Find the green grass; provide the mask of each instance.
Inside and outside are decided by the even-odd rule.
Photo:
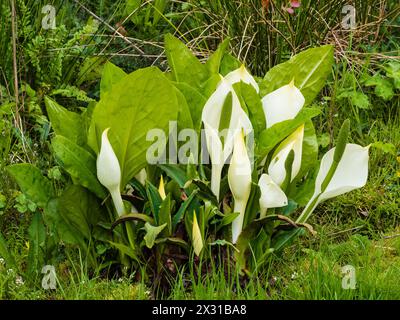
[[[220,270],[214,270],[200,278],[180,275],[172,284],[172,291],[162,299],[203,299],[207,300],[218,299],[272,299],[334,299],[400,299],[400,290],[397,285],[400,274],[400,230],[396,230],[390,238],[373,241],[364,236],[358,235],[350,236],[346,242],[334,243],[330,237],[320,238],[320,242],[314,242],[312,248],[293,246],[286,249],[283,256],[275,259],[271,264],[269,275],[264,274],[249,279],[245,282],[239,279],[238,274],[234,272],[228,277]],[[151,298],[150,290],[142,283],[126,276],[115,280],[108,280],[99,277],[89,278],[85,275],[69,270],[64,266],[64,270],[59,276],[56,290],[33,289],[27,284],[16,284],[16,272],[7,271],[6,266],[0,265],[0,299],[97,299],[101,300],[128,299],[147,299]],[[355,268],[356,282],[356,289],[346,289],[342,288],[343,275],[341,270],[344,265],[351,265]]]
[[[400,291],[397,280],[400,275],[400,238],[385,239],[377,241],[371,241],[367,238],[359,235],[353,235],[348,241],[337,244],[331,244],[327,241],[321,242],[318,250],[306,249],[299,259],[295,258],[296,263],[289,266],[286,261],[286,271],[274,296],[285,299],[400,299]],[[355,268],[356,280],[356,289],[342,289],[342,275],[341,268],[346,265],[351,265]],[[290,278],[289,274],[296,274],[295,280]]]
[[[287,248],[281,257],[276,257],[271,263],[267,273],[258,274],[249,279],[243,280],[234,269],[227,274],[216,267],[198,278],[192,273],[180,273],[176,279],[170,279],[172,290],[163,294],[162,299],[400,299],[400,291],[397,284],[400,274],[400,237],[383,239],[385,235],[400,234],[398,227],[400,215],[400,180],[397,176],[400,166],[395,156],[376,148],[371,148],[370,159],[370,173],[367,185],[363,188],[344,195],[320,205],[309,221],[318,233],[316,237],[309,235],[297,240],[292,246]],[[0,299],[149,299],[153,297],[149,288],[134,275],[116,275],[111,272],[89,273],[78,252],[71,250],[60,251],[54,263],[58,277],[57,290],[45,290],[41,288],[41,273],[33,283],[24,278],[24,284],[16,284],[17,276],[25,269],[28,254],[27,231],[31,218],[31,212],[21,213],[14,208],[15,200],[10,199],[1,218],[1,228],[20,269],[8,272],[9,266],[0,264]],[[369,114],[365,114],[365,121],[372,124],[360,132],[353,126],[352,141],[365,145],[378,141],[394,144],[396,150],[400,150],[400,112],[396,110],[374,118]],[[357,285],[355,290],[346,290],[342,288],[342,277],[341,268],[349,263],[356,269]],[[12,194],[15,187],[7,180],[3,180],[1,186],[7,195]],[[333,119],[335,129],[346,115],[344,111]],[[327,115],[323,115],[316,127],[323,131]],[[389,108],[394,99],[385,106]],[[348,106],[342,104],[343,111]]]

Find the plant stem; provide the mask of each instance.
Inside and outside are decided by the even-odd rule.
[[[127,221],[125,225],[126,226],[126,230],[128,238],[130,245],[133,250],[135,249],[134,232],[132,228],[131,222],[129,221]]]
[[[239,216],[232,222],[232,242],[235,244],[242,230],[243,225],[244,217],[247,201],[236,201],[235,199],[234,212],[239,212]]]
[[[320,196],[323,193],[321,193],[313,199],[306,207],[296,221],[296,223],[305,223],[318,204],[318,200]]]
[[[118,214],[118,216],[122,216],[125,212],[125,209],[120,192],[118,187],[118,189],[111,191],[110,192],[115,208]]]
[[[223,166],[219,165],[213,164],[211,170],[211,189],[219,202],[220,185],[221,175],[221,174]]]

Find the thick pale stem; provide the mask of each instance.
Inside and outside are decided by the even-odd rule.
[[[236,243],[241,232],[243,227],[244,216],[246,207],[247,201],[237,201],[235,200],[234,208],[234,212],[239,212],[239,216],[232,222],[232,241],[234,245]]]
[[[110,190],[110,193],[115,207],[118,214],[118,216],[122,216],[125,212],[125,210],[121,195],[119,189],[120,188],[114,190]]]
[[[260,218],[262,218],[266,217],[267,209],[268,208],[260,208]]]
[[[296,221],[296,223],[305,223],[308,219],[317,206],[318,204],[318,200],[320,196],[320,193],[319,195],[315,197],[312,201],[310,201]]]
[[[221,176],[222,168],[223,168],[221,165],[213,164],[211,170],[211,189],[214,194],[217,198],[218,202],[219,201],[220,185]]]

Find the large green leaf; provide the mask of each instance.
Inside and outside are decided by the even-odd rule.
[[[84,119],[78,114],[74,112],[70,111],[56,103],[54,100],[46,96],[44,100],[45,100],[46,109],[53,129],[56,134],[64,136],[77,144],[82,145],[86,142],[86,137]]]
[[[210,98],[217,88],[221,80],[221,75],[219,74],[213,74],[215,75],[211,75],[204,84],[203,84],[201,89],[200,90],[201,94],[208,99],[209,98]]]
[[[216,51],[210,56],[205,65],[208,69],[210,74],[219,74],[221,63],[224,56],[227,48],[229,45],[230,39],[226,38],[218,47]]]
[[[311,103],[323,87],[327,77],[330,73],[334,61],[333,56],[333,46],[329,45],[308,49],[296,55],[286,62],[278,65],[269,70],[265,76],[264,80],[260,84],[261,95],[263,96],[289,83],[293,78],[295,83],[304,96],[306,105]]]
[[[303,177],[309,170],[311,168],[315,166],[318,160],[318,143],[316,135],[314,126],[311,120],[305,121],[304,132],[303,142],[302,149],[302,153],[301,168],[298,177]]]
[[[242,82],[234,84],[235,91],[241,98],[247,110],[249,118],[253,126],[255,137],[256,138],[258,137],[259,133],[263,131],[266,127],[265,115],[264,112],[260,97],[256,91],[253,86]]]
[[[258,183],[256,183],[252,182],[251,186],[251,190],[248,202],[247,203],[244,220],[243,226],[245,227],[254,220],[256,219],[258,213],[260,212],[259,201],[261,195],[261,191],[259,187]],[[253,175],[253,179],[256,180],[258,179],[256,172],[254,172]]]
[[[303,180],[301,184],[294,186],[296,187],[291,186],[288,196],[288,198],[292,198],[300,207],[306,206],[313,194],[315,189],[315,181],[317,174],[319,170],[319,165],[318,160],[307,174],[306,179]]]
[[[280,231],[275,234],[271,241],[271,247],[276,251],[278,251],[282,249],[287,246],[294,241],[295,238],[301,234],[305,230],[298,228],[287,231]]]
[[[92,234],[91,233],[92,228],[101,220],[101,209],[100,204],[96,197],[81,186],[70,185],[58,199],[57,212],[69,226],[73,228],[86,239],[90,239]]]
[[[204,106],[207,101],[206,97],[196,89],[192,87],[188,84],[183,82],[175,82],[174,84],[180,91],[184,96],[186,100],[191,116],[193,123],[195,129],[200,129],[201,125],[201,119],[202,111]]]
[[[154,219],[151,217],[147,215],[139,213],[130,213],[120,216],[112,225],[112,229],[113,229],[118,225],[124,222],[131,221],[140,221],[149,222],[150,224],[154,224]]]
[[[40,170],[34,166],[30,164],[15,164],[7,167],[8,172],[15,180],[19,186],[22,192],[31,200],[36,203],[39,207],[44,208],[52,197],[54,197],[54,190],[50,180],[43,176]]]
[[[169,121],[177,120],[178,100],[173,86],[157,68],[151,67],[135,71],[113,86],[111,91],[107,92],[96,106],[93,113],[88,142],[91,148],[97,153],[99,152],[101,134],[106,128],[110,128],[109,139],[118,158],[122,172],[122,179],[121,186],[126,185],[132,177],[136,175],[147,163],[146,152],[153,142],[146,139],[148,132],[153,129],[161,130],[166,133],[168,129]]]
[[[50,200],[44,211],[46,222],[50,225],[52,229],[56,230],[56,232],[60,240],[67,244],[74,245],[78,245],[83,251],[87,251],[87,247],[85,237],[71,224],[64,217],[61,213],[62,208],[60,204],[60,198],[55,198]]]
[[[104,189],[97,179],[96,170],[96,159],[91,153],[62,136],[56,136],[52,141],[52,145],[55,156],[61,164],[62,167],[81,185],[92,191],[100,198],[105,198],[106,194]]]
[[[178,119],[177,123],[178,133],[185,129],[193,129],[194,127],[190,109],[187,102],[186,98],[182,92],[181,92],[177,89],[175,89],[175,91],[178,101],[179,108],[178,113]]]
[[[209,74],[206,66],[201,63],[193,54],[187,46],[178,39],[170,34],[165,35],[165,50],[169,65],[172,71],[173,76],[175,81],[180,82],[184,82],[195,88],[200,88],[202,83],[206,81],[209,76]]]
[[[225,76],[226,75],[230,72],[235,70],[239,68],[240,67],[242,63],[240,61],[230,54],[227,53],[223,56],[220,67],[220,71],[221,75]]]
[[[110,62],[107,62],[104,67],[103,69],[102,76],[100,84],[100,97],[102,98],[105,94],[105,93],[110,91],[113,85],[118,82],[127,75],[123,70]]]

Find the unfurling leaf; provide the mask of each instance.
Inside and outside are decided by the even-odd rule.
[[[194,251],[197,256],[199,256],[203,248],[203,242],[200,229],[197,220],[196,213],[194,213],[193,217],[193,221],[192,238]]]
[[[164,224],[160,226],[152,226],[150,223],[146,222],[144,228],[146,230],[146,234],[144,237],[145,242],[147,247],[150,249],[154,246],[155,241],[158,236],[163,230],[167,225],[167,223]]]

